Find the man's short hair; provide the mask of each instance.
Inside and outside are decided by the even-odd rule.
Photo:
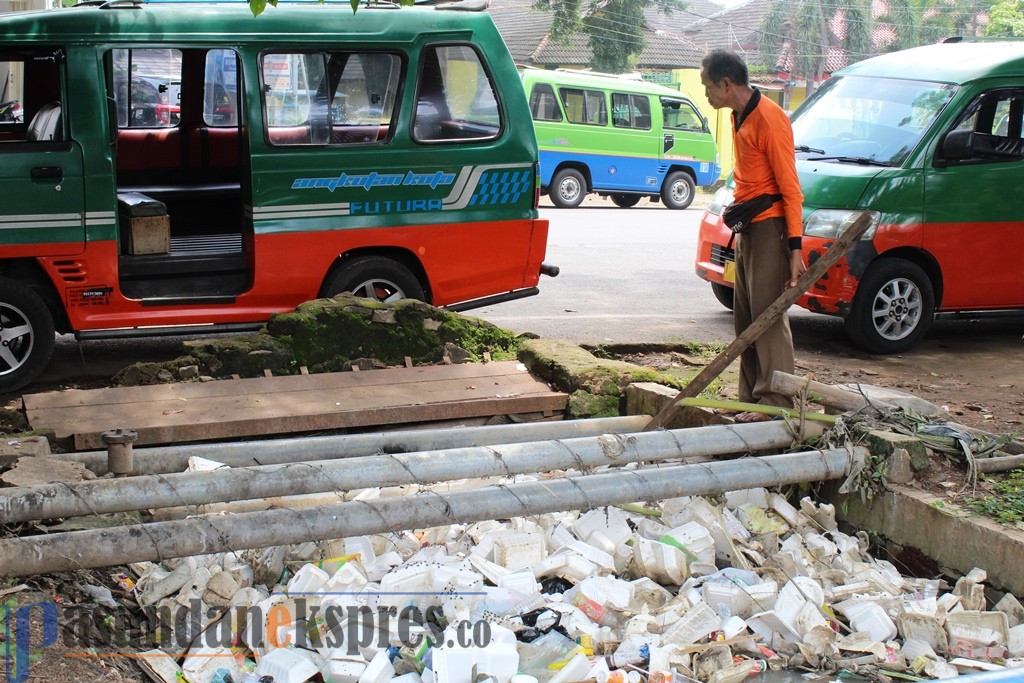
[[[743,86],[748,84],[748,69],[742,58],[736,53],[730,50],[722,49],[714,49],[703,57],[701,65],[713,84],[719,84],[723,78],[727,77],[737,85]]]

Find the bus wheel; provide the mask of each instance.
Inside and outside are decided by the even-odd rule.
[[[556,208],[576,208],[583,202],[586,192],[586,184],[583,175],[575,169],[567,168],[556,173],[551,182],[549,195]]]
[[[27,385],[42,373],[49,362],[53,352],[55,343],[53,317],[45,302],[34,290],[14,280],[0,278],[0,393],[14,391]]]
[[[693,180],[686,172],[677,171],[668,175],[662,187],[661,196],[662,200],[667,207],[673,209],[685,209],[691,205],[695,195],[695,184]]]
[[[850,314],[845,319],[845,328],[852,341],[858,346],[870,352],[885,354],[906,351],[917,343],[927,331],[933,319],[934,297],[931,281],[920,267],[909,261],[897,258],[886,258],[875,262],[867,271],[858,284]]]
[[[635,206],[640,201],[641,197],[640,195],[630,194],[611,194],[609,196],[612,202],[617,206],[623,208],[629,208]]]
[[[715,282],[710,282],[715,297],[723,306],[731,311],[734,309],[734,288]]]
[[[408,268],[392,259],[378,256],[364,256],[355,258],[344,264],[331,275],[321,291],[322,297],[332,297],[343,292],[350,292],[355,296],[374,299],[383,302],[391,302],[403,299],[412,299],[425,300],[423,286]]]

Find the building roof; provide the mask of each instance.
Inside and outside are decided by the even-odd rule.
[[[571,37],[567,44],[556,41],[550,37],[552,14],[532,9],[532,0],[492,0],[488,10],[516,62],[538,66],[589,66],[593,56],[585,35],[577,34]],[[638,59],[637,68],[652,69],[697,68],[705,52],[686,38],[658,31],[645,22],[644,35],[646,46]],[[703,0],[689,0],[695,4],[713,4]]]
[[[652,7],[644,8],[645,22],[654,30],[680,37],[684,36],[687,28],[693,23],[709,17],[722,11],[724,6],[711,0],[685,0],[685,8],[668,14],[663,13]]]
[[[692,23],[686,27],[683,35],[705,51],[720,48],[735,50],[750,64],[761,64],[762,60],[758,46],[759,27],[772,4],[772,0],[748,0],[730,8],[724,9]]]

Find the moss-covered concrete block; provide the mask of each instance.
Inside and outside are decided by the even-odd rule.
[[[293,349],[297,363],[306,366],[313,372],[340,370],[354,358],[372,357],[388,365],[400,365],[408,355],[415,364],[437,363],[442,360],[445,345],[450,344],[467,351],[469,360],[480,361],[485,351],[495,360],[514,358],[519,342],[514,333],[482,320],[445,311],[419,301],[410,300],[388,303],[342,295],[331,299],[320,299],[304,303],[293,312],[274,316],[267,324],[267,334]]]
[[[176,379],[179,375],[180,368],[190,364],[198,365],[200,374],[223,376],[235,374],[244,377],[262,376],[264,369],[269,370],[274,374],[293,374],[296,370],[296,360],[295,355],[289,346],[263,333],[226,337],[216,337],[185,342],[188,358],[194,359],[194,363],[183,362],[187,359],[178,359],[165,364],[173,373]]]
[[[571,393],[580,389],[595,394],[620,397],[629,384],[636,382],[656,382],[666,380],[656,371],[622,361],[599,358],[577,345],[562,340],[536,339],[524,341],[519,352],[519,358],[533,374],[546,380],[560,390]]]
[[[874,430],[865,430],[860,433],[863,443],[875,457],[886,459],[894,458],[894,451],[901,449],[906,452],[897,454],[897,459],[904,459],[909,457],[910,468],[916,472],[921,471],[929,467],[930,462],[926,446],[915,437],[886,431]]]
[[[567,410],[569,419],[587,419],[592,418],[615,417],[620,416],[620,397],[615,395],[598,395],[582,390],[578,390],[570,394]]]

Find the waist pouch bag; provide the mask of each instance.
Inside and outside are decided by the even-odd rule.
[[[732,204],[726,207],[722,215],[724,223],[735,233],[740,233],[750,225],[756,217],[782,198],[782,194],[763,194],[749,200]]]

